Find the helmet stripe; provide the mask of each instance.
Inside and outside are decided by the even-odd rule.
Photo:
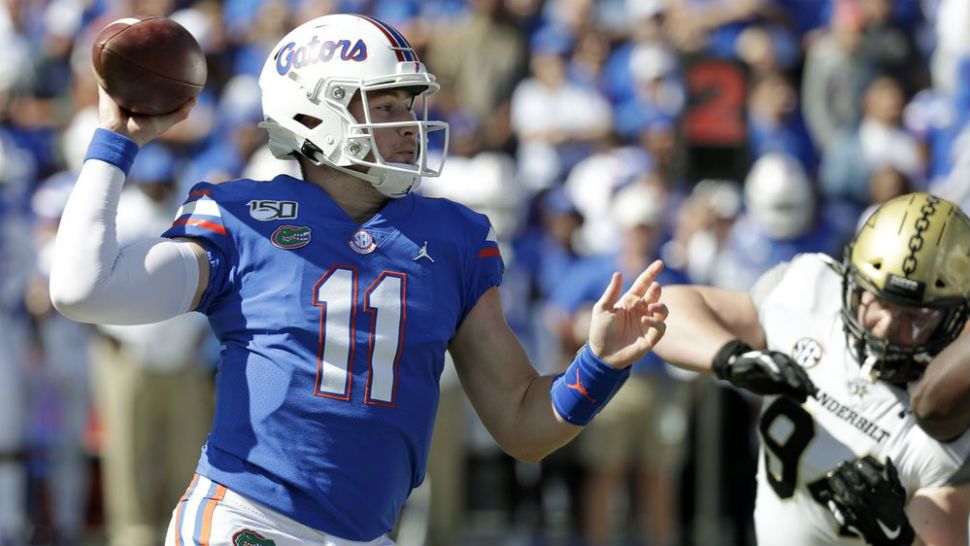
[[[374,24],[388,39],[391,42],[392,48],[397,56],[399,62],[412,61],[417,61],[417,57],[412,47],[402,35],[394,28],[378,20],[368,16],[360,15],[360,17]]]
[[[379,20],[375,19],[379,24],[383,25],[396,37],[398,42],[401,47],[405,48],[404,53],[407,61],[416,61],[418,60],[413,48],[404,36],[394,27]]]

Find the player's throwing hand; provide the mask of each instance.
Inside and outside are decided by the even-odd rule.
[[[186,119],[197,102],[195,98],[189,100],[172,113],[157,115],[143,115],[133,114],[121,108],[117,103],[103,88],[99,86],[99,119],[101,126],[128,137],[140,146],[154,139],[182,120]]]
[[[642,272],[627,292],[621,296],[622,278],[621,273],[614,273],[609,286],[593,308],[589,337],[589,347],[594,353],[611,366],[622,369],[628,367],[652,349],[664,334],[668,312],[666,305],[660,302],[661,287],[655,280],[663,268],[663,262],[657,259]]]

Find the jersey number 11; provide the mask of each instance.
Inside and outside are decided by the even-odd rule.
[[[321,308],[320,327],[315,395],[344,400],[350,400],[356,345],[356,323],[358,307],[358,272],[355,266],[332,267],[314,286],[314,305]],[[371,316],[366,359],[368,371],[364,401],[368,404],[393,407],[395,403],[397,368],[401,355],[406,317],[406,292],[407,278],[405,274],[385,271],[365,290],[363,297],[363,311]]]

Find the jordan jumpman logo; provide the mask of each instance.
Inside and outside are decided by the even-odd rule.
[[[433,263],[434,259],[430,256],[427,249],[428,245],[428,241],[424,241],[424,243],[418,254],[413,258],[414,262],[422,258],[426,258]]]
[[[582,383],[579,375],[579,371],[577,368],[576,373],[576,382],[573,384],[566,384],[567,389],[575,390],[581,394],[586,399],[593,403],[597,403],[595,399],[591,397],[584,385]]]

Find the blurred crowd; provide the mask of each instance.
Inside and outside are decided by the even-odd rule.
[[[432,99],[433,117],[449,121],[452,135],[443,177],[425,181],[419,192],[455,199],[489,215],[502,244],[507,270],[502,289],[509,320],[541,372],[562,370],[585,340],[590,309],[615,269],[629,278],[658,256],[667,262],[662,283],[700,283],[746,290],[761,273],[803,251],[837,256],[871,206],[903,193],[924,189],[970,206],[970,2],[954,0],[0,0],[0,261],[0,546],[31,544],[139,546],[155,543],[192,472],[210,420],[213,365],[219,349],[199,315],[144,327],[96,327],[69,322],[52,310],[46,289],[53,235],[97,121],[97,84],[90,59],[93,38],[108,22],[130,15],[168,15],[186,27],[202,45],[210,64],[207,84],[190,118],[141,151],[131,173],[119,217],[120,238],[162,233],[191,184],[299,173],[294,163],[275,160],[267,149],[257,79],[269,49],[289,29],[315,16],[336,12],[368,13],[401,29],[443,86]],[[604,413],[574,443],[537,466],[514,462],[500,453],[469,412],[451,369],[442,378],[442,397],[427,483],[412,496],[397,533],[401,546],[480,544],[748,544],[754,483],[753,400],[685,374],[648,355]]]

